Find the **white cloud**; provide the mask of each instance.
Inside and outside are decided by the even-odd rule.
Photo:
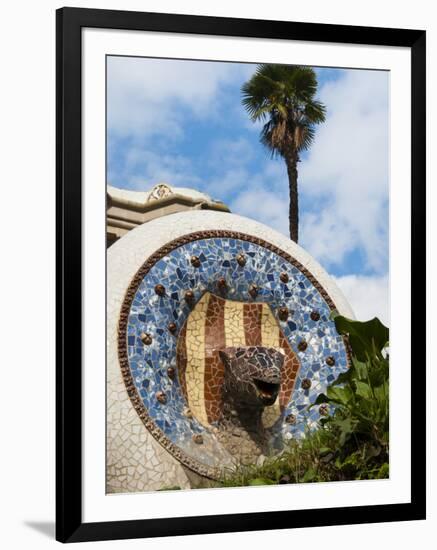
[[[183,155],[158,153],[136,146],[128,150],[123,159],[123,163],[122,168],[118,167],[115,174],[109,173],[109,184],[114,176],[125,187],[135,190],[147,190],[157,183],[165,182],[175,186],[186,187],[191,187],[200,189],[204,186],[202,180],[197,176],[191,160]]]
[[[288,203],[279,195],[271,192],[259,186],[248,188],[238,195],[238,196],[231,204],[231,210],[236,213],[255,219],[269,226],[286,235],[288,234]]]
[[[239,64],[175,60],[168,60],[130,57],[108,57],[108,128],[118,136],[143,136],[163,135],[170,139],[183,135],[184,131],[183,117],[181,107],[189,108],[191,115],[210,118],[216,114],[217,102],[217,95],[223,85],[244,74]]]
[[[283,162],[273,162],[266,157],[265,160],[257,164],[258,169],[255,173],[243,164],[231,165],[224,175],[209,182],[208,192],[212,195],[214,189],[220,190],[221,196],[227,198],[232,212],[257,220],[273,228],[287,236],[289,235],[288,218],[289,201],[288,196],[288,186],[286,182],[286,170]]]
[[[253,66],[234,64],[129,58],[109,58],[108,70],[109,128],[113,137],[130,139],[126,152],[111,167],[118,182],[131,188],[145,189],[162,180],[177,186],[194,187],[226,202],[232,211],[259,220],[288,236],[288,182],[284,162],[271,160],[261,146],[255,148],[253,141],[240,137],[214,139],[213,132],[228,125],[247,134],[247,126],[259,131],[258,127],[250,122],[237,96],[240,85],[253,71]],[[341,77],[322,85],[319,96],[328,108],[327,121],[317,129],[316,141],[299,166],[300,212],[300,244],[316,257],[325,267],[334,272],[339,266],[344,273],[348,266],[348,254],[357,251],[364,257],[369,272],[385,273],[387,265],[388,135],[388,77],[386,73],[367,71],[343,71]],[[200,119],[210,122],[212,128],[208,153],[202,158],[170,152],[179,150],[167,142],[183,136],[189,141],[190,119],[194,124]],[[341,278],[351,286],[354,280],[357,297],[368,282],[372,290],[379,279],[363,278]],[[387,303],[381,293],[379,303]],[[351,263],[350,272],[356,272]],[[120,146],[116,139],[113,146]]]
[[[284,162],[270,160],[264,149],[241,137],[215,139],[211,134],[208,154],[202,160],[186,154],[170,153],[176,148],[167,144],[181,137],[189,138],[189,122],[202,119],[222,128],[227,125],[245,130],[249,127],[258,133],[261,124],[252,125],[234,91],[253,71],[253,66],[130,58],[110,58],[108,62],[108,126],[113,138],[129,138],[129,146],[113,166],[117,181],[132,189],[145,189],[162,180],[177,186],[197,188],[227,202],[233,212],[256,219],[288,236],[288,181]],[[301,211],[300,216],[300,243],[329,270],[340,266],[343,272],[348,265],[346,259],[349,253],[358,250],[364,254],[369,271],[378,275],[351,274],[335,278],[359,320],[366,320],[376,316],[389,326],[389,284],[386,272],[388,217],[387,211],[388,189],[388,77],[387,73],[364,71],[344,71],[339,79],[328,82],[320,88],[320,99],[326,104],[328,111],[327,121],[317,129],[315,143],[298,167]],[[200,177],[199,161],[208,167],[206,180]],[[227,96],[227,84],[233,84],[233,92]],[[120,146],[117,139],[112,146]]]
[[[307,207],[300,212],[300,244],[316,257],[327,268],[343,267],[347,255],[357,250],[363,255],[369,272],[383,273],[387,270],[388,234],[388,77],[386,73],[372,71],[345,71],[340,79],[326,83],[321,89],[320,96],[328,110],[327,121],[318,128],[315,143],[307,156],[299,166],[300,203]],[[256,174],[248,168],[248,161],[252,158],[246,141],[241,139],[217,144],[216,158],[227,170],[219,177],[214,177],[208,182],[209,192],[214,195],[214,189],[234,195],[230,204],[233,211],[256,219],[288,235],[288,181],[283,163],[270,161],[266,156]],[[258,155],[266,154],[260,147]]]
[[[252,160],[256,153],[253,147],[248,140],[241,137],[234,139],[218,139],[213,142],[209,151],[207,160],[210,166],[216,169],[223,169],[223,167],[230,168],[240,168]]]
[[[348,275],[340,277],[333,277],[337,284],[347,299],[353,310],[357,319],[363,321],[369,320],[376,316],[387,326],[390,326],[389,300],[389,280],[387,275],[381,276]]]
[[[302,245],[327,266],[340,265],[346,254],[360,247],[364,252],[370,269],[382,271],[386,269],[388,217],[387,203],[388,197],[388,161],[389,157],[388,122],[388,74],[380,71],[346,71],[341,79],[327,83],[320,89],[320,98],[326,104],[328,113],[326,122],[318,128],[315,141],[306,159],[302,161],[299,170],[300,192],[314,201],[315,207],[301,216]]]

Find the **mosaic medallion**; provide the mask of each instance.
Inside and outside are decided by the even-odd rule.
[[[308,407],[348,366],[347,344],[337,333],[330,315],[335,306],[320,284],[300,263],[278,248],[256,237],[227,231],[206,231],[187,235],[169,243],[147,259],[130,284],[122,308],[119,325],[119,358],[128,394],[138,414],[149,431],[180,462],[203,476],[217,478],[224,467],[237,461],[253,462],[261,455],[278,453],[288,439],[302,437],[306,430],[315,428],[326,411],[316,407],[308,411]]]

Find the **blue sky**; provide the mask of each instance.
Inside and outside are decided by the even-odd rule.
[[[284,162],[280,159],[273,159],[259,141],[260,124],[252,124],[241,104],[241,86],[254,72],[256,65],[231,63],[116,57],[108,57],[108,182],[113,186],[144,191],[159,182],[201,190],[228,204],[232,212],[254,218],[288,235],[288,182]],[[327,106],[327,121],[318,128],[313,148],[303,155],[299,164],[300,244],[314,256],[336,280],[348,298],[358,318],[368,318],[377,315],[388,324],[388,192],[389,164],[388,105],[389,73],[377,71],[316,68],[319,85],[318,96]]]

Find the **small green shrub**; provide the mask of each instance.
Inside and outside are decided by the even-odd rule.
[[[320,429],[308,433],[303,440],[293,440],[279,456],[266,459],[262,465],[241,466],[226,473],[218,486],[265,485],[269,484],[387,478],[389,474],[389,357],[387,351],[389,331],[377,318],[367,322],[354,321],[337,315],[334,319],[338,333],[347,336],[352,350],[352,364],[348,371],[340,375],[327,389],[326,394],[320,394],[311,407],[327,403],[332,413],[320,420]]]

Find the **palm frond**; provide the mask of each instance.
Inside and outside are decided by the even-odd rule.
[[[296,144],[297,151],[308,150],[313,142],[315,135],[315,130],[313,125],[305,125],[301,124],[295,128],[294,136],[294,140]]]
[[[310,67],[273,64],[260,64],[251,78],[242,87],[242,103],[250,117],[254,121],[261,120],[265,121],[260,136],[260,141],[274,155],[284,156],[291,150],[299,151],[309,148],[315,137],[315,126],[325,121],[326,109],[321,102],[315,99],[317,88],[317,79],[315,71]]]
[[[277,128],[276,124],[270,119],[263,127],[260,134],[260,141],[266,148],[270,153],[272,158],[282,156],[281,149],[277,144],[277,138],[278,137],[274,136],[275,128]]]
[[[305,105],[305,109],[304,111],[306,118],[314,124],[318,124],[324,122],[326,118],[326,107],[320,101],[314,100],[309,102]]]

